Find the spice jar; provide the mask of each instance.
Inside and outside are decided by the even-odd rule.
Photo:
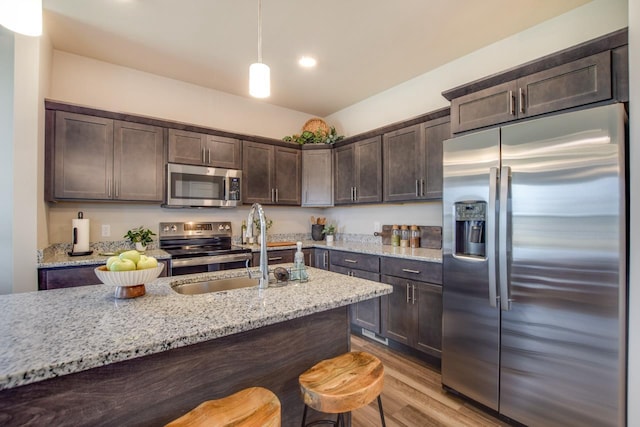
[[[417,225],[412,225],[410,228],[411,232],[410,233],[410,247],[412,248],[416,248],[420,247],[420,233],[419,229]]]
[[[391,242],[392,246],[400,246],[400,239],[401,241],[400,230],[398,226],[399,225],[393,225],[392,228]]]
[[[407,225],[402,225],[401,228],[400,247],[408,247],[409,245],[409,230]]]

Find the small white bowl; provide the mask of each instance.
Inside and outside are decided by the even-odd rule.
[[[148,269],[125,271],[108,271],[104,265],[94,269],[95,273],[99,280],[105,284],[123,287],[136,286],[148,283],[158,278],[164,267],[164,263],[159,263],[157,267]]]

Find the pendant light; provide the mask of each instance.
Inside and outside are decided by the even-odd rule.
[[[270,70],[268,66],[262,62],[262,0],[258,0],[258,61],[250,65],[250,74],[249,91],[251,96],[258,98],[265,98],[270,96]]]
[[[28,36],[38,36],[42,35],[42,0],[0,0],[0,24],[10,30]]]

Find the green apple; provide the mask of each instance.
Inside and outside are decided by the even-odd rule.
[[[139,260],[137,264],[137,268],[138,270],[145,269],[154,268],[158,266],[158,264],[157,259],[151,256],[141,255]]]
[[[140,259],[140,253],[136,250],[130,250],[128,251],[122,252],[119,256],[121,260],[127,259],[131,260],[134,264],[137,264]]]
[[[112,256],[107,259],[106,264],[107,269],[110,269],[111,264],[115,261],[121,259],[117,256]]]
[[[110,271],[123,271],[136,270],[136,265],[132,260],[128,259],[124,258],[126,259],[119,259],[112,262],[109,268]]]

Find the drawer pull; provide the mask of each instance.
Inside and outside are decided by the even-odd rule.
[[[281,256],[279,257],[271,257],[267,259],[270,261],[282,260],[284,258]]]
[[[407,273],[420,274],[420,271],[417,270],[405,269],[403,267],[402,271]]]
[[[345,262],[355,264],[357,263],[357,260],[348,259],[344,259]]]

